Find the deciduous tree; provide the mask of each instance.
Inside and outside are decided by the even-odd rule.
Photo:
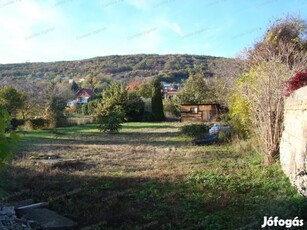
[[[189,69],[189,77],[184,83],[184,87],[178,95],[180,99],[182,104],[198,104],[212,102],[212,100],[209,96],[209,89],[207,84],[205,80],[205,76],[201,67],[197,66],[193,69]]]
[[[11,116],[17,115],[16,114],[17,110],[21,109],[23,106],[26,99],[26,95],[22,93],[10,86],[5,86],[1,88],[0,89],[0,108],[6,109]]]
[[[92,74],[88,74],[85,78],[83,83],[82,84],[82,88],[86,88],[90,89],[95,92],[95,91],[98,86],[98,81],[96,77],[91,75]]]
[[[279,152],[279,147],[280,139],[283,127],[283,118],[284,100],[286,81],[291,78],[296,70],[300,71],[306,69],[307,57],[305,46],[306,40],[302,35],[305,31],[304,30],[303,22],[296,19],[292,19],[286,18],[285,20],[277,21],[270,27],[261,43],[257,43],[253,49],[248,51],[246,55],[249,66],[249,70],[246,75],[237,82],[237,87],[234,88],[237,99],[232,106],[239,102],[246,104],[253,131],[259,142],[259,147],[261,151],[265,156],[266,162],[269,164],[273,163]],[[246,112],[240,114],[237,110],[236,115],[242,118]]]
[[[45,110],[47,119],[48,119],[52,128],[63,126],[65,126],[67,123],[67,119],[63,113],[66,106],[66,102],[62,97],[52,96],[49,100],[47,104],[47,106]]]

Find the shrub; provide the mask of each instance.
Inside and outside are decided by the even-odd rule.
[[[229,113],[224,113],[226,114],[222,114],[220,117],[220,124],[223,125],[227,126],[231,125],[231,118]]]
[[[118,133],[122,126],[121,124],[123,119],[123,114],[119,112],[112,111],[107,115],[100,117],[99,120],[100,125],[98,127],[99,130],[103,132],[112,133]]]
[[[16,146],[19,138],[14,132],[10,132],[10,133],[8,136],[5,131],[5,130],[7,126],[10,126],[10,118],[9,114],[6,110],[2,109],[0,109],[0,166],[2,166],[4,162],[12,156],[12,153]]]
[[[55,127],[65,127],[69,126],[68,120],[66,116],[60,116],[62,117],[58,117],[56,123],[55,122]],[[54,126],[53,127],[54,129]]]
[[[232,129],[221,129],[218,133],[218,142],[221,143],[230,143],[232,140],[233,133]]]
[[[87,103],[82,105],[81,110],[82,114],[85,115],[93,115],[95,111],[96,107],[97,109],[97,104],[99,103],[99,99],[94,99],[96,100],[90,101]]]
[[[34,119],[30,119],[25,122],[25,126],[29,127],[32,130],[36,130],[49,128],[50,126],[50,121],[48,119],[42,118],[32,118]]]
[[[144,111],[142,119],[142,122],[151,122],[153,120],[151,112],[147,111]]]
[[[12,130],[16,130],[18,126],[21,126],[25,124],[25,120],[24,119],[20,119],[12,118],[11,121],[11,126]]]
[[[294,75],[295,76],[286,82],[287,86],[287,90],[286,95],[287,97],[291,95],[291,93],[300,88],[307,85],[307,70],[302,70],[304,71],[295,71]]]
[[[182,135],[195,138],[199,137],[205,134],[208,134],[209,128],[209,126],[205,124],[190,124],[182,127],[181,130]]]
[[[125,112],[125,120],[130,121],[138,121],[142,120],[142,117],[144,113],[145,107],[144,100],[143,102],[142,98],[135,93],[128,93],[128,99],[126,105],[124,106]]]
[[[164,112],[167,113],[168,113],[176,117],[179,117],[180,115],[180,103],[178,99],[179,98],[173,97],[175,98],[171,99],[164,100]]]

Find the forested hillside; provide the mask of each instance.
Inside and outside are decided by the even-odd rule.
[[[187,69],[192,68],[196,65],[201,66],[204,72],[205,76],[210,77],[214,76],[225,77],[225,73],[229,72],[230,69],[235,69],[239,68],[237,59],[232,59],[217,57],[194,55],[158,55],[154,54],[150,55],[140,54],[138,55],[127,55],[119,56],[119,55],[100,57],[77,61],[65,61],[42,63],[0,64],[0,85],[12,85],[24,91],[31,92],[38,90],[46,81],[53,80],[58,77],[77,79],[84,78],[89,75],[96,78],[96,80],[105,85],[114,80],[128,82],[134,79],[144,78],[159,75],[163,81],[170,82],[180,82],[188,77]]]

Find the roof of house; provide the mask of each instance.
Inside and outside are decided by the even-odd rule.
[[[94,95],[94,92],[92,90],[83,88],[81,89],[79,89],[76,93],[76,97],[80,96],[82,94],[88,94],[86,95],[90,96]]]
[[[179,92],[177,91],[171,91],[169,90],[163,93],[170,95],[173,94],[177,94]]]

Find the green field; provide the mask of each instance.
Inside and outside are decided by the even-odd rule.
[[[297,217],[307,220],[307,208],[306,201],[296,191],[282,172],[278,163],[270,167],[264,166],[260,155],[255,152],[245,152],[243,147],[236,152],[232,145],[193,146],[189,144],[190,140],[180,135],[179,130],[181,123],[124,123],[120,134],[107,134],[98,132],[97,125],[88,125],[20,133],[21,139],[12,164],[1,170],[0,176],[3,200],[10,203],[31,198],[36,202],[49,201],[51,209],[77,222],[82,229],[260,229],[264,216],[278,216],[285,219]],[[41,155],[53,155],[78,160],[67,164],[52,166],[37,163],[36,158]]]

